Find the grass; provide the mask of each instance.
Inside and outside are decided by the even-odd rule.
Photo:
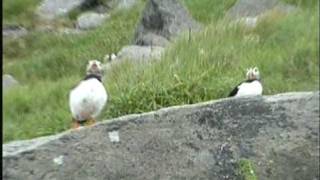
[[[192,36],[192,42],[188,41],[187,35],[183,35],[170,45],[160,61],[155,61],[147,65],[143,65],[128,61],[115,67],[106,74],[105,85],[109,95],[108,104],[99,119],[104,119],[132,113],[139,113],[174,105],[189,104],[226,97],[230,90],[244,78],[246,68],[252,66],[258,66],[261,72],[264,89],[264,94],[273,94],[290,91],[308,91],[319,90],[319,45],[318,8],[307,8],[287,16],[274,11],[263,18],[255,29],[249,29],[241,25],[235,25],[222,18],[226,9],[217,8],[210,18],[204,15],[209,9],[201,13],[190,7],[192,5],[204,6],[199,1],[184,0],[197,19],[205,24],[204,30]],[[3,141],[7,142],[18,139],[26,139],[60,132],[70,127],[71,119],[68,104],[68,92],[82,77],[85,65],[88,59],[96,58],[101,59],[105,54],[119,50],[122,46],[130,43],[144,3],[130,10],[113,12],[111,20],[101,27],[84,35],[69,35],[31,34],[23,39],[4,42],[4,72],[12,74],[24,85],[3,95],[4,129]],[[220,5],[225,8],[230,5]]]
[[[9,48],[4,51],[4,71],[9,72],[13,74],[23,81],[36,82],[40,80],[57,80],[61,78],[75,74],[82,75],[82,71],[88,60],[93,58],[100,59],[106,54],[112,52],[119,51],[121,47],[129,43],[134,32],[135,27],[142,7],[130,11],[123,10],[112,14],[112,19],[98,29],[84,34],[76,35],[51,34],[35,32],[21,39],[5,40],[4,45]],[[127,21],[123,21],[123,19],[128,19]]]
[[[182,0],[182,1],[189,10],[190,11],[192,16],[198,21],[204,24],[210,24],[211,22],[215,22],[219,19],[223,18],[227,10],[232,7],[232,5],[237,1],[235,0],[226,0],[222,1],[212,0],[203,0],[199,1],[193,0]]]
[[[12,74],[21,82],[23,86],[5,94],[4,99],[4,140],[24,139],[56,133],[69,128],[70,122],[70,115],[68,107],[68,92],[82,77],[84,69],[88,59],[101,59],[105,54],[117,51],[123,46],[130,43],[132,37],[142,9],[143,5],[140,4],[132,10],[124,10],[112,13],[112,18],[108,23],[97,29],[82,35],[63,35],[59,34],[33,33],[21,39],[5,40],[4,45],[6,48],[3,53],[4,58],[3,69],[4,73],[8,73]],[[127,22],[122,20],[127,18]]]
[[[282,2],[297,6],[297,7],[306,8],[306,9],[310,8],[314,8],[318,7],[319,0],[306,0],[308,1],[304,0],[281,0]]]
[[[240,175],[243,180],[258,180],[258,178],[257,178],[253,164],[250,160],[246,159],[241,159],[238,164],[239,168],[239,173]]]
[[[35,17],[34,13],[37,6],[41,1],[42,0],[4,0],[3,3],[3,24],[8,25],[23,25],[21,26],[29,27],[33,26],[35,19]]]

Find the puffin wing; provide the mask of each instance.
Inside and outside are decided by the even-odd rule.
[[[231,97],[236,95],[239,89],[238,86],[241,84],[237,85],[229,94],[228,97]]]

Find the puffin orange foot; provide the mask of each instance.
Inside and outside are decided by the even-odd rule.
[[[96,120],[92,118],[93,119],[89,119],[86,124],[88,125],[86,126],[93,126],[96,122]]]
[[[75,121],[72,122],[72,129],[76,129],[80,127],[80,123],[79,122],[75,120]]]

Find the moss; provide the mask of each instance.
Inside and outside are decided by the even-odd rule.
[[[255,170],[254,167],[254,165],[252,161],[247,159],[241,159],[238,164],[239,168],[239,173],[241,177],[241,179],[246,180],[258,180],[258,176],[257,178]]]

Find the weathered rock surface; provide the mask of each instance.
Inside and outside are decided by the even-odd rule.
[[[40,18],[47,20],[51,20],[57,17],[66,15],[68,13],[72,10],[78,7],[81,7],[83,3],[85,3],[86,0],[44,0],[38,8],[37,10],[37,14],[41,17]]]
[[[135,45],[154,45],[161,46],[164,44],[157,44],[156,40],[153,41],[153,44],[150,44],[151,41],[145,41],[144,36],[150,33],[156,35],[161,36],[167,40],[170,40],[175,37],[183,31],[187,31],[191,28],[193,32],[194,31],[198,31],[200,29],[200,25],[192,18],[188,12],[178,0],[149,0],[143,13],[143,16],[136,30],[134,41]]]
[[[102,24],[106,19],[110,17],[108,14],[101,14],[92,12],[88,12],[80,15],[77,19],[77,26],[79,29],[86,30],[95,28]]]
[[[8,74],[6,74],[2,76],[2,85],[3,91],[5,91],[9,89],[19,85],[19,82],[12,76]]]
[[[118,2],[117,7],[121,9],[128,9],[134,6],[137,2],[137,0],[118,0]]]
[[[223,99],[199,104],[166,108],[158,111],[137,115],[124,116],[110,121],[102,122],[90,128],[86,128],[76,131],[68,131],[56,136],[46,137],[29,141],[15,142],[3,145],[3,176],[5,180],[18,179],[44,180],[49,179],[75,179],[79,180],[98,179],[104,180],[109,179],[208,179],[212,180],[239,179],[237,163],[241,157],[251,160],[259,180],[312,180],[319,179],[319,92],[300,92],[283,94],[271,96],[261,96]]]
[[[162,36],[156,34],[150,33],[146,33],[148,34],[144,34],[136,43],[137,44],[139,44],[143,46],[152,46],[156,45],[157,46],[164,47],[170,43],[167,39]]]
[[[117,60],[130,59],[130,60],[139,61],[145,61],[153,59],[160,59],[163,52],[164,52],[164,48],[163,47],[153,46],[144,46],[131,45],[127,46],[124,46],[118,53]]]
[[[8,37],[11,38],[18,38],[24,36],[28,34],[28,32],[24,27],[18,26],[12,25],[14,26],[4,26],[2,29],[2,33],[4,38]]]
[[[235,4],[227,13],[228,16],[233,18],[236,19],[248,17],[255,17],[260,15],[266,12],[267,11],[275,8],[280,11],[283,12],[287,13],[292,11],[296,9],[296,7],[291,5],[282,3],[280,0],[238,0]]]

